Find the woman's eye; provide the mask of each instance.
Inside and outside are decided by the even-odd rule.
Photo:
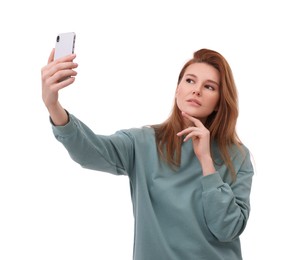
[[[186,82],[190,84],[194,84],[195,82],[195,81],[189,78],[188,79],[187,77]]]
[[[210,85],[207,85],[204,87],[210,90],[215,90],[215,88],[214,87]]]

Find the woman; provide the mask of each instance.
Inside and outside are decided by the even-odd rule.
[[[239,237],[246,226],[250,211],[250,198],[253,170],[248,149],[241,143],[236,134],[235,128],[238,115],[237,93],[230,67],[222,55],[212,50],[200,49],[184,66],[179,76],[172,113],[166,121],[159,125],[118,131],[111,136],[96,135],[84,124],[62,107],[58,100],[58,91],[74,82],[77,64],[73,62],[75,54],[53,61],[54,51],[50,55],[48,64],[42,70],[42,88],[43,100],[49,112],[55,137],[65,146],[73,160],[86,168],[122,175],[127,175],[130,180],[135,223],[135,235],[133,259],[138,260],[212,260],[227,259],[231,260],[242,259]],[[66,81],[59,81],[67,77]]]

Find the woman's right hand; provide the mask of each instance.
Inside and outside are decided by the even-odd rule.
[[[58,99],[58,93],[61,89],[66,87],[70,85],[75,81],[75,77],[78,73],[74,70],[78,65],[72,61],[77,57],[73,54],[54,60],[54,48],[50,55],[48,60],[48,64],[42,68],[41,72],[42,82],[42,98],[45,105],[49,112],[51,117],[55,124],[61,125],[65,123],[66,119],[66,112],[61,106]]]
[[[44,104],[48,108],[56,105],[58,101],[58,92],[59,90],[68,86],[73,83],[77,74],[77,72],[73,70],[79,66],[75,63],[73,61],[76,56],[73,54],[60,58],[54,61],[54,48],[50,55],[48,60],[48,64],[42,68],[41,72],[42,76],[42,96]],[[64,78],[68,78],[64,80]]]

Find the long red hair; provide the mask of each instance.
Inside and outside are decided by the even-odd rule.
[[[238,98],[237,91],[232,72],[228,63],[222,55],[215,51],[207,49],[200,49],[194,53],[193,58],[188,61],[183,67],[178,78],[178,84],[179,84],[188,66],[195,63],[205,63],[211,65],[219,71],[220,75],[220,99],[218,105],[218,110],[209,115],[205,123],[205,127],[210,131],[211,142],[214,139],[217,143],[222,157],[225,163],[230,170],[232,178],[235,181],[235,172],[228,149],[233,144],[240,147],[241,143],[236,132],[236,124],[238,116]],[[155,132],[157,147],[160,157],[168,163],[172,167],[179,167],[181,162],[181,154],[182,138],[179,138],[176,134],[185,128],[181,113],[175,101],[170,115],[166,121],[161,124],[151,126],[154,128]]]

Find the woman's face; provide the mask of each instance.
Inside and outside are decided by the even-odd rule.
[[[220,75],[217,69],[210,65],[205,63],[195,63],[188,66],[177,88],[176,93],[176,102],[178,107],[181,111],[185,112],[190,115],[199,119],[204,123],[209,115],[214,111],[218,109],[217,108],[220,96]]]

